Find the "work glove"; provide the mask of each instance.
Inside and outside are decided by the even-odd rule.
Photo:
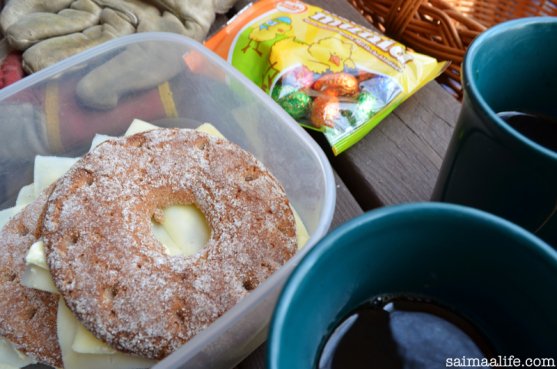
[[[207,35],[216,13],[224,13],[234,5],[235,0],[9,0],[0,14],[0,28],[11,47],[23,51],[23,67],[26,72],[33,73],[88,48],[117,37],[137,32],[157,31],[178,33],[200,41]]]
[[[217,13],[226,13],[237,0],[9,0],[0,15],[0,26],[11,46],[23,51],[23,69],[30,74],[86,49],[117,37],[138,32],[168,32],[181,34],[199,41],[205,38]],[[121,96],[155,87],[176,75],[183,67],[182,58],[178,55],[173,59],[161,60],[161,55],[169,55],[160,50],[168,45],[151,43],[146,45],[130,45],[126,50],[85,76],[76,88],[76,95],[83,105],[91,108],[106,110],[116,107]],[[154,65],[160,66],[153,70]]]

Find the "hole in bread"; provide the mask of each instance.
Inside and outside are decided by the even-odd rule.
[[[261,262],[260,265],[261,268],[267,270],[271,270],[273,269],[271,265],[272,264],[268,264],[270,263],[263,261],[265,262]]]
[[[80,237],[78,233],[74,233],[70,234],[70,235],[69,239],[72,244],[76,244],[79,240]]]
[[[201,150],[205,150],[207,146],[208,142],[208,139],[204,137],[201,137],[195,140],[194,144],[197,148]]]
[[[146,137],[143,136],[145,135],[133,135],[129,137],[128,138],[128,143],[132,146],[138,147],[142,147],[146,141]]]
[[[17,231],[18,235],[23,236],[29,235],[30,231],[26,226],[26,225],[20,222],[20,223],[17,224]]]
[[[3,282],[12,282],[17,278],[16,273],[12,272],[7,272],[0,274],[0,281]]]
[[[75,179],[74,183],[76,187],[86,186],[90,186],[93,184],[94,180],[94,175],[92,171],[85,169],[81,168],[76,170]]]
[[[112,303],[112,302],[117,295],[118,293],[118,289],[114,286],[108,286],[110,287],[106,287],[103,291],[102,298],[104,303]]]
[[[63,281],[64,285],[65,285],[65,289],[68,290],[72,289],[73,283],[73,276],[71,275],[66,277],[65,277]]]
[[[250,182],[257,179],[260,175],[260,171],[257,167],[253,166],[252,166],[244,172],[244,179],[246,182]]]
[[[63,235],[63,236],[57,244],[57,249],[56,251],[60,256],[65,258],[69,249],[71,249],[79,240],[80,236],[78,232],[74,230],[70,230],[67,234]]]
[[[202,212],[193,204],[187,205],[173,205],[160,209],[156,209],[151,216],[151,229],[154,236],[164,247],[166,254],[173,256],[179,255],[183,256],[187,256],[195,254],[205,246],[209,240],[211,234],[211,230],[206,218]]]
[[[23,317],[22,318],[26,320],[31,320],[35,316],[37,312],[37,308],[32,307],[28,307],[23,313]]]
[[[183,324],[187,321],[187,317],[185,312],[182,310],[177,310],[175,313],[177,320]]]
[[[256,285],[254,281],[250,278],[246,279],[245,279],[242,284],[243,288],[247,291],[251,291],[256,288]]]

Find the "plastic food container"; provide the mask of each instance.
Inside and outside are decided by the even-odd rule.
[[[220,58],[199,43],[179,35],[164,33],[142,33],[116,39],[63,61],[0,91],[0,209],[13,206],[19,189],[32,181],[34,155],[79,156],[88,151],[94,134],[121,135],[135,117],[161,126],[194,127],[209,121],[229,139],[257,156],[283,184],[291,202],[302,218],[311,237],[307,245],[283,267],[217,321],[155,367],[159,369],[174,368],[231,368],[266,340],[267,328],[277,295],[285,279],[300,259],[327,231],[333,215],[336,194],[332,170],[322,151],[307,134],[269,97]]]

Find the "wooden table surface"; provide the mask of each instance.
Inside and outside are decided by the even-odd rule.
[[[428,84],[402,104],[363,139],[341,155],[334,157],[324,138],[319,135],[313,135],[327,154],[335,172],[337,199],[335,212],[331,230],[348,220],[369,210],[386,205],[429,200],[460,108],[460,103],[434,81]],[[345,0],[309,0],[305,1],[363,25],[369,25],[366,19]],[[237,369],[265,369],[265,345],[264,344],[237,366]],[[234,9],[241,9],[246,2],[241,0]],[[213,29],[217,29],[223,21],[223,16],[216,23]]]

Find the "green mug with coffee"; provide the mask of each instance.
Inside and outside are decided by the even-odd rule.
[[[331,232],[306,253],[287,280],[277,302],[270,327],[267,350],[268,369],[405,368],[439,369],[454,368],[487,368],[482,363],[489,362],[489,367],[555,367],[557,362],[557,251],[530,233],[515,224],[483,211],[453,204],[424,202],[384,207],[371,211],[351,220]]]
[[[502,23],[489,29],[478,36],[468,49],[463,64],[462,74],[464,95],[462,108],[432,196],[433,200],[462,204],[478,208],[503,217],[531,231],[557,248],[557,17],[538,17],[518,19]]]

